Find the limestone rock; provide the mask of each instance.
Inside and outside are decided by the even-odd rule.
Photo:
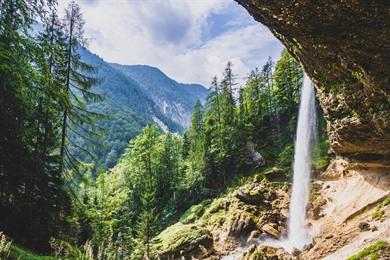
[[[281,237],[281,233],[271,225],[270,224],[266,224],[262,227],[262,231],[272,236],[277,239],[279,239]]]
[[[370,226],[369,223],[365,222],[360,222],[358,226],[361,231],[366,231],[370,230]]]
[[[250,233],[256,226],[256,225],[252,218],[246,215],[241,213],[237,217],[233,219],[231,226],[230,226],[228,234],[232,236],[244,236]]]
[[[295,248],[293,248],[292,255],[294,256],[298,256],[302,253],[301,252],[299,249]]]
[[[261,193],[250,195],[252,194],[247,194],[240,191],[239,190],[236,194],[236,196],[237,198],[245,203],[249,204],[256,205],[260,204],[264,199],[263,195]]]
[[[257,230],[255,230],[251,232],[247,240],[247,243],[250,242],[254,241],[260,237],[261,235],[261,233]]]
[[[255,248],[257,247],[251,246],[243,256],[240,260],[251,260],[255,259],[268,260],[289,260],[296,259],[295,257],[291,256],[283,250],[283,249],[270,246],[262,246]]]

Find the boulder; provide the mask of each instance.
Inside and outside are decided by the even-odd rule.
[[[261,236],[261,232],[257,231],[259,230],[255,230],[251,232],[247,240],[247,243],[250,243],[255,241]]]
[[[236,197],[243,202],[248,204],[255,205],[259,205],[264,199],[263,195],[261,193],[253,194],[247,194],[240,191],[239,190],[236,194]]]
[[[271,225],[270,224],[266,224],[260,229],[264,232],[272,236],[277,239],[279,239],[281,237],[281,233]]]
[[[301,252],[299,249],[295,248],[293,248],[292,253],[293,256],[298,256],[302,253]]]
[[[230,236],[234,236],[239,237],[248,235],[256,226],[256,225],[252,218],[243,213],[241,213],[232,219],[230,227],[228,233]]]

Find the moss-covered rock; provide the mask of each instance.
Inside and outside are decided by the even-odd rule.
[[[294,259],[293,257],[289,255],[284,251],[282,249],[269,246],[259,246],[261,247],[251,246],[253,247],[249,248],[247,252],[242,256],[241,260],[290,260]]]
[[[200,225],[188,224],[183,224],[179,222],[171,226],[166,229],[155,238],[153,240],[153,249],[161,259],[177,259],[181,257],[188,257],[192,256],[197,257],[204,257],[212,252],[212,248],[213,240],[211,234],[208,229],[204,226]]]
[[[286,219],[282,212],[288,210],[288,194],[285,186],[277,184],[271,184],[265,181],[258,182],[258,178],[254,178],[244,185],[223,197],[214,200],[210,203],[203,203],[193,206],[183,214],[180,222],[174,225],[169,227],[161,233],[153,240],[154,250],[162,259],[176,259],[180,257],[188,258],[194,257],[203,259],[205,257],[218,257],[232,250],[238,246],[238,241],[248,238],[251,233],[256,232],[265,235],[269,233],[266,225],[265,231],[261,228],[267,224],[272,228],[273,234],[278,236],[285,231]]]
[[[370,246],[365,248],[361,251],[354,255],[350,256],[347,260],[359,260],[368,259],[368,257],[370,257],[369,259],[388,259],[387,257],[389,256],[390,252],[390,245],[388,242],[384,241],[379,241],[374,244]]]
[[[201,203],[193,206],[191,207],[181,216],[180,221],[181,223],[186,224],[193,223],[201,217],[204,212],[205,208],[205,206],[209,204],[211,202],[208,200],[206,200]]]

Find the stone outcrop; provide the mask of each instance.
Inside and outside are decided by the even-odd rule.
[[[293,260],[298,259],[290,255],[280,248],[269,246],[263,246],[257,247],[253,245],[254,246],[250,247],[246,253],[244,253],[240,260],[251,260],[255,259],[270,260]]]
[[[189,209],[183,216],[178,223],[169,227],[157,236],[153,242],[155,251],[161,259],[178,259],[183,257],[186,259],[193,257],[197,259],[218,259],[231,252],[240,247],[242,242],[249,241],[249,243],[254,243],[261,237],[271,237],[280,238],[286,231],[286,223],[287,219],[283,212],[287,211],[289,198],[288,191],[288,186],[285,184],[273,184],[261,179],[258,175],[244,185],[223,197],[219,198],[207,203],[196,205]]]
[[[300,0],[294,1],[282,0],[278,1],[262,0],[235,0],[240,4],[258,21],[267,26],[285,45],[291,54],[300,60],[309,76],[313,79],[317,87],[317,95],[325,114],[328,124],[328,130],[332,148],[337,154],[345,156],[355,162],[376,162],[375,166],[389,164],[390,146],[390,14],[389,2],[384,1],[338,1],[334,0],[320,1],[312,1]]]

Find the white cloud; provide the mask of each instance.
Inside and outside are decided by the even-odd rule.
[[[94,0],[79,0],[86,22],[86,35],[90,40],[89,48],[107,61],[125,64],[146,64],[160,68],[171,77],[177,81],[189,83],[200,83],[208,86],[212,76],[221,74],[225,65],[228,60],[233,61],[235,73],[243,77],[256,66],[261,66],[269,56],[277,57],[281,49],[281,45],[266,28],[258,23],[247,21],[252,19],[245,10],[225,23],[232,26],[219,34],[210,37],[205,41],[202,36],[210,21],[215,15],[227,13],[235,8],[239,8],[235,2],[226,0]],[[60,0],[60,7],[65,7],[69,0]]]

